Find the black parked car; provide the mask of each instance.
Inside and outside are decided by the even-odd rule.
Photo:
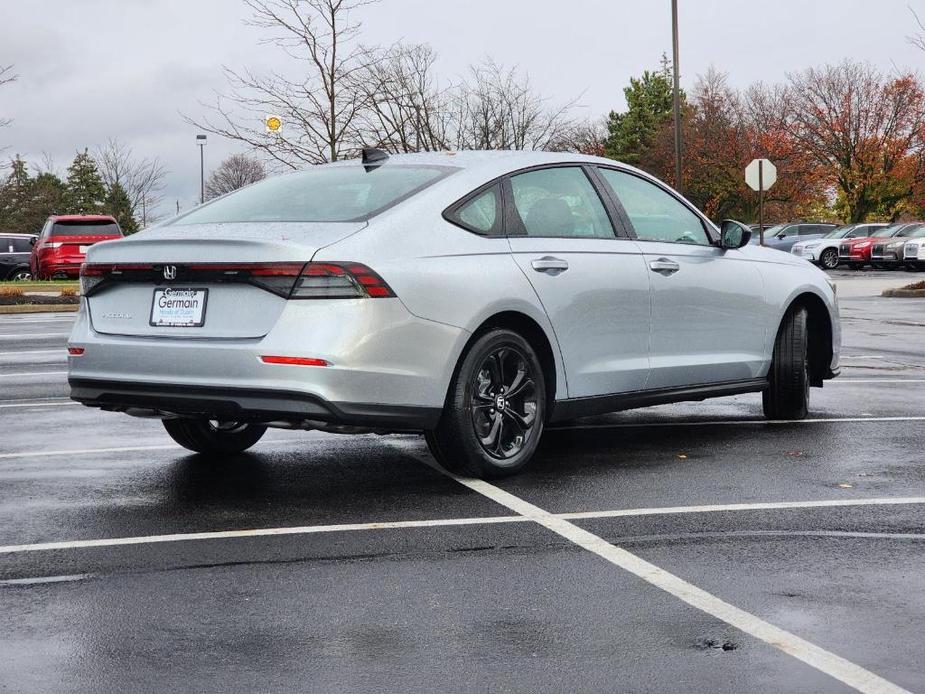
[[[0,280],[27,280],[31,278],[30,263],[30,257],[34,241],[37,237],[36,235],[0,232]]]

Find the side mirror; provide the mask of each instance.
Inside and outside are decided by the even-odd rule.
[[[782,232],[776,235],[776,237],[777,239],[782,240],[786,237],[786,234]]]
[[[34,237],[30,237],[29,242],[31,246],[35,246],[37,242],[37,237],[33,236]]]
[[[750,241],[752,233],[750,229],[745,225],[734,220],[728,219],[722,221],[721,228],[721,235],[720,246],[725,249],[737,249],[743,247]]]

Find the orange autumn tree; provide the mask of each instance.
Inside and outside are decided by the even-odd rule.
[[[911,73],[886,78],[870,64],[846,60],[838,64],[809,69],[790,76],[786,96],[786,122],[799,147],[818,164],[828,182],[837,192],[836,208],[847,222],[860,222],[872,218],[897,219],[920,197],[925,145],[925,91],[920,80]]]
[[[756,85],[741,93],[729,86],[725,74],[712,68],[698,78],[686,104],[682,120],[683,158],[683,193],[710,217],[717,220],[730,217],[748,221],[757,220],[758,195],[744,183],[744,169],[753,158],[762,157],[772,160],[778,168],[778,182],[765,196],[765,219],[771,221],[818,217],[825,213],[826,185],[817,165],[798,145],[788,130],[782,88]],[[666,124],[649,151],[640,161],[641,168],[670,181],[673,177],[673,143],[670,123]]]

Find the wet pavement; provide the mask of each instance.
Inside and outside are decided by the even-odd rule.
[[[647,409],[576,421],[548,432],[534,465],[520,476],[487,486],[456,480],[435,469],[419,436],[338,436],[272,430],[251,452],[217,464],[175,446],[158,423],[68,404],[63,347],[73,316],[44,314],[0,318],[0,692],[189,691],[613,691],[812,692],[925,690],[925,300],[879,298],[863,287],[895,274],[835,272],[845,286],[843,376],[814,393],[809,421],[766,423],[756,394]],[[784,629],[783,641],[769,636],[768,628]]]

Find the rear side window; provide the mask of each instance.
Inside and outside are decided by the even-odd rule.
[[[638,176],[610,169],[599,169],[603,178],[612,189],[624,208],[639,240],[710,245],[710,240],[699,217],[677,199],[659,187]]]
[[[117,224],[113,222],[81,222],[77,221],[69,222],[55,222],[52,226],[49,235],[54,237],[63,236],[106,235],[121,235],[121,232]]]
[[[525,235],[539,237],[616,238],[602,201],[587,176],[580,167],[556,167],[526,172],[510,177],[514,205]]]
[[[12,239],[11,240],[11,252],[19,253],[30,252],[32,248],[29,238],[23,238],[17,237]]]
[[[174,221],[173,225],[243,222],[340,222],[365,220],[414,195],[456,170],[454,167],[426,166],[381,165],[367,170],[361,164],[352,165],[318,166],[302,171],[270,178],[246,187],[198,208]]]
[[[500,185],[496,184],[448,211],[446,217],[451,221],[469,230],[479,234],[499,234],[501,227],[501,208]]]

